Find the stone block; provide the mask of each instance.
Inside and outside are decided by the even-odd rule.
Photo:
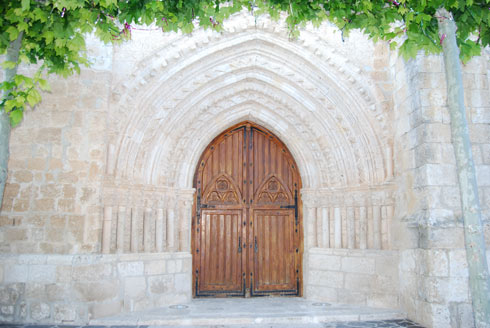
[[[87,302],[100,302],[114,299],[118,295],[119,291],[119,285],[117,281],[107,281],[88,282],[84,282],[74,283],[73,286],[74,292],[78,293],[77,294],[77,298],[82,301]]]
[[[332,271],[323,271],[311,270],[308,275],[308,284],[319,286],[323,286],[335,288],[339,288],[343,286],[344,280],[344,273],[340,272]]]
[[[26,284],[25,291],[26,297],[29,299],[45,299],[46,295],[45,284],[33,282]]]
[[[422,167],[425,172],[425,179],[426,185],[433,186],[438,186],[436,185],[445,186],[453,186],[457,184],[456,167],[452,165],[440,164],[427,164]]]
[[[72,270],[72,277],[74,281],[95,281],[103,279],[109,279],[113,277],[113,268],[112,264],[104,263],[97,264],[86,266],[74,266]]]
[[[384,275],[392,277],[398,277],[399,265],[399,260],[398,256],[385,256],[381,255],[381,256],[375,258],[375,271],[377,275]]]
[[[141,299],[145,297],[146,295],[146,290],[147,286],[146,283],[146,279],[143,277],[128,277],[124,279],[124,298],[127,299]]]
[[[29,268],[29,274],[28,281],[35,282],[53,283],[56,282],[56,266],[54,265],[31,265]]]
[[[13,265],[5,267],[4,278],[4,282],[27,282],[28,280],[28,265]]]
[[[191,274],[189,273],[179,273],[174,275],[174,280],[175,284],[174,288],[177,293],[191,293],[192,291],[192,287]]]
[[[74,304],[54,304],[53,307],[53,318],[55,323],[72,323],[76,321],[77,320],[77,316],[76,305]]]
[[[140,261],[138,262],[121,262],[117,264],[118,270],[118,272],[121,277],[138,276],[143,276],[144,274],[144,263]]]
[[[12,316],[14,313],[14,306],[12,305],[2,305],[4,306],[0,306],[0,314],[3,316]]]
[[[385,308],[398,308],[399,306],[399,297],[397,294],[381,293],[373,292],[375,293],[369,293],[367,294],[367,298],[366,305],[370,307]]]
[[[375,259],[367,257],[343,257],[341,261],[341,270],[344,272],[360,273],[367,274],[375,274]]]
[[[448,256],[446,251],[442,250],[438,250],[434,249],[435,250],[428,250],[425,254],[427,269],[426,274],[430,276],[443,277],[449,277],[449,261]]]
[[[113,315],[117,314],[121,312],[123,308],[123,301],[119,300],[116,301],[91,304],[89,308],[89,314],[92,319],[96,319],[99,318]]]
[[[16,304],[19,299],[23,296],[25,289],[25,288],[24,284],[20,283],[12,283],[14,284],[3,285],[5,286],[0,286],[0,305],[9,305]]]
[[[145,275],[158,275],[165,274],[166,272],[166,261],[164,260],[157,260],[155,261],[150,261],[145,263]]]
[[[488,124],[471,124],[470,126],[469,124],[470,139],[472,143],[476,143],[487,144],[490,139],[490,129],[488,128]]]
[[[54,211],[55,209],[55,205],[54,207],[55,202],[54,199],[46,198],[42,199],[38,199],[34,201],[34,209],[37,211]]]
[[[72,294],[73,290],[71,289],[71,285],[67,284],[49,284],[45,285],[45,291],[46,299],[51,302],[62,301],[72,298]]]
[[[13,175],[13,180],[19,183],[28,183],[32,181],[33,177],[33,175],[31,171],[25,170],[18,170],[20,171],[15,171],[15,173]]]
[[[365,292],[356,291],[344,289],[340,289],[338,290],[337,291],[337,298],[339,303],[343,303],[353,305],[366,305],[367,295]]]
[[[458,328],[471,328],[475,327],[474,323],[473,310],[471,304],[463,303],[450,303],[449,306],[450,317],[451,327]]]
[[[341,265],[341,257],[339,256],[332,255],[314,254],[310,254],[309,257],[310,268],[312,269],[323,270],[336,271],[340,271]]]
[[[450,315],[448,306],[444,304],[429,304],[430,311],[432,324],[431,326],[434,328],[445,328],[450,327],[451,322],[450,319]]]
[[[178,272],[177,269],[177,262],[174,260],[168,260],[166,264],[166,267],[167,273],[174,273]]]
[[[481,187],[490,186],[490,165],[478,165],[474,168],[476,169],[476,174],[478,186]]]
[[[344,284],[344,289],[354,291],[366,292],[370,292],[374,289],[375,285],[375,276],[373,275],[353,273],[345,273]]]
[[[149,289],[152,294],[160,294],[171,293],[174,289],[174,276],[172,275],[162,275],[158,276],[150,277],[148,279]]]
[[[426,164],[437,164],[442,162],[441,148],[439,143],[422,143],[415,148],[415,158],[416,166],[418,167],[422,166]]]
[[[490,144],[486,143],[488,144],[482,144],[481,147],[482,158],[483,164],[485,164],[490,165]]]
[[[43,302],[39,302],[35,301],[37,302],[32,302],[30,306],[30,315],[31,319],[32,319],[39,322],[44,322],[51,317],[51,309],[48,303]]]
[[[450,250],[449,253],[449,271],[450,277],[468,277],[468,268],[465,249],[462,249],[458,250]]]
[[[320,286],[312,286],[308,285],[307,287],[306,285],[306,295],[307,299],[309,299],[324,302],[338,302],[337,291],[338,293],[339,289]]]
[[[385,294],[396,294],[399,289],[398,277],[387,276],[383,275],[377,275],[375,276],[374,287],[375,285],[374,291]]]
[[[60,266],[56,266],[56,280],[58,283],[65,282],[71,282],[72,280],[72,266],[64,266],[58,265]]]

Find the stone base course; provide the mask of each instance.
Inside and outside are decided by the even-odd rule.
[[[17,322],[80,324],[86,323],[91,319],[112,315],[123,312],[129,312],[162,306],[171,303],[182,303],[190,300],[191,292],[191,255],[184,253],[152,253],[146,254],[91,255],[0,255],[0,271],[5,273],[0,283],[0,321]]]

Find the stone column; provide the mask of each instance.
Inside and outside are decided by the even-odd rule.
[[[186,252],[190,252],[191,229],[192,213],[192,209],[195,189],[190,189],[186,190],[180,190],[178,194],[179,196],[179,229],[178,233],[179,241],[179,251]]]
[[[157,208],[157,214],[155,226],[155,231],[156,251],[159,252],[163,252],[164,250],[164,246],[166,239],[166,223],[165,225],[166,217],[165,212],[163,208],[159,208],[158,210]]]
[[[366,207],[362,206],[359,210],[359,216],[360,214],[359,220],[360,226],[359,237],[359,241],[360,249],[366,249],[367,247],[367,218]]]
[[[119,253],[123,253],[124,251],[124,238],[125,232],[126,212],[126,207],[122,206],[119,206],[118,209],[117,233],[116,248],[117,252]]]
[[[172,208],[168,208],[167,211],[167,248],[170,252],[171,251],[175,250],[175,210]]]
[[[329,214],[328,216],[329,209],[325,207],[324,206],[321,210],[321,217],[323,230],[322,237],[322,247],[327,248],[331,247],[330,246],[330,235],[329,218]]]
[[[151,208],[145,208],[144,216],[143,229],[143,242],[144,252],[151,252],[153,247],[152,248],[151,227],[151,222],[152,212]]]
[[[131,209],[131,220],[130,247],[130,251],[133,252],[138,252],[138,229],[137,225],[138,221],[138,209],[135,207]]]
[[[110,251],[111,237],[112,215],[112,206],[105,206],[104,208],[103,225],[102,246],[102,253],[109,253]]]
[[[305,251],[317,246],[316,222],[317,213],[316,209],[315,200],[317,196],[317,190],[311,189],[302,189],[301,192],[302,196],[303,206],[304,220],[303,220],[305,232],[304,239]]]
[[[341,209],[337,207],[335,208],[334,209],[334,244],[335,248],[342,248],[342,237],[341,210]]]

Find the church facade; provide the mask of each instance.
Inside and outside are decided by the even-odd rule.
[[[284,24],[242,13],[225,22],[223,32],[197,30],[187,36],[148,28],[132,29],[132,40],[119,45],[104,45],[89,39],[88,46],[93,66],[68,79],[51,77],[52,92],[44,94],[42,103],[11,133],[9,175],[0,217],[0,321],[84,323],[93,318],[186,302],[198,296],[252,297],[260,294],[296,296],[318,301],[403,309],[409,318],[428,327],[473,327],[457,176],[447,109],[443,57],[421,55],[406,62],[385,43],[373,43],[357,31],[345,38],[333,26],[307,27],[292,41]],[[490,56],[486,52],[463,66],[466,105],[483,215],[487,248],[490,241]]]

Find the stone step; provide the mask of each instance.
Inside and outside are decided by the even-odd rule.
[[[374,308],[363,306],[336,304],[309,301],[301,298],[256,298],[252,299],[197,299],[185,304],[179,304],[143,311],[122,314],[111,317],[100,318],[91,320],[89,324],[98,325],[138,325],[173,326],[240,325],[301,325],[331,322],[344,322],[375,321],[406,318],[406,313],[399,310]]]

